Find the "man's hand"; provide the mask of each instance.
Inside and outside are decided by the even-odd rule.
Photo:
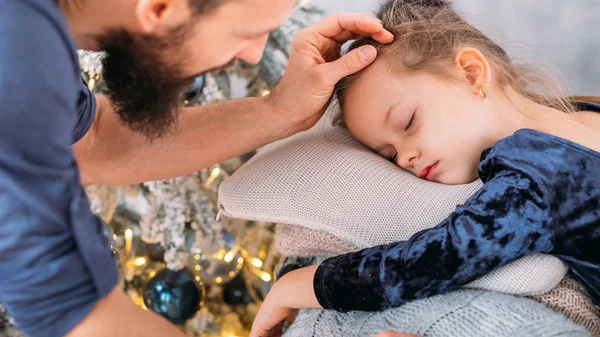
[[[335,14],[310,27],[299,31],[294,39],[288,67],[280,83],[269,96],[234,100],[209,105],[186,108],[179,116],[177,132],[168,138],[150,142],[142,135],[132,131],[122,124],[112,105],[106,97],[98,96],[95,120],[87,134],[73,147],[85,184],[126,185],[184,175],[237,156],[309,128],[317,122],[328,104],[335,84],[343,77],[363,69],[374,60],[376,51],[370,46],[355,50],[340,58],[340,46],[347,40],[363,36],[370,36],[383,43],[392,42],[393,36],[383,28],[379,21],[365,14]]]
[[[335,84],[344,77],[360,71],[370,64],[375,60],[377,52],[373,46],[365,46],[352,51],[340,58],[340,50],[343,43],[361,36],[369,36],[382,43],[391,43],[394,38],[392,34],[384,29],[380,21],[366,14],[335,13],[312,26],[299,31],[294,38],[288,65],[279,85],[271,92],[270,99],[276,110],[290,117],[290,122],[299,127],[299,131],[306,130],[315,124],[324,112],[330,100]]]

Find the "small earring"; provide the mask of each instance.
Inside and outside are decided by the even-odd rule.
[[[479,90],[479,95],[483,98],[487,98],[487,94],[482,90],[482,87],[480,87]]]

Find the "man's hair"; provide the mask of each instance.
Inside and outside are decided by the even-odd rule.
[[[219,5],[225,1],[226,0],[189,0],[190,2],[190,6],[194,12],[196,14],[201,15],[210,13],[213,10]]]

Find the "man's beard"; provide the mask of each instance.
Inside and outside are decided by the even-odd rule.
[[[162,137],[175,129],[177,125],[179,111],[185,89],[193,82],[195,76],[188,77],[181,75],[181,65],[182,57],[178,53],[183,42],[189,31],[188,26],[182,26],[164,37],[142,36],[135,36],[125,31],[113,32],[105,36],[100,43],[106,55],[103,61],[103,77],[107,90],[106,94],[110,99],[121,121],[132,130],[142,133],[147,139],[151,140]]]

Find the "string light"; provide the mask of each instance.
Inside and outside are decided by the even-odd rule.
[[[133,231],[131,229],[127,229],[124,234],[126,242],[126,246],[125,251],[127,257],[130,256],[132,248]]]
[[[270,273],[266,272],[261,272],[260,278],[264,281],[266,282],[270,282],[272,279],[272,275],[271,277]]]
[[[229,330],[224,327],[221,334],[221,337],[239,337],[236,333]]]
[[[263,97],[268,95],[272,92],[269,90],[264,90],[261,94]]]
[[[258,268],[261,268],[263,264],[261,260],[257,258],[254,258],[252,261],[252,265]]]
[[[217,177],[221,174],[221,171],[218,167],[214,169],[213,170],[210,175],[206,182],[204,183],[204,187],[207,188],[212,184]]]
[[[228,263],[232,261],[234,257],[236,252],[232,251],[231,251],[227,253],[224,258],[224,261]]]

